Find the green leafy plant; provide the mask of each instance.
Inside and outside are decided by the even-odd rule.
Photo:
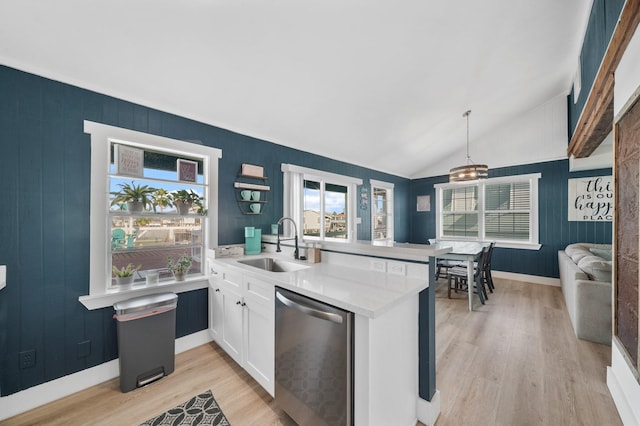
[[[172,206],[172,198],[170,193],[166,190],[162,188],[159,188],[152,194],[151,199],[153,206],[154,211],[156,211],[156,207],[159,207],[161,212],[162,212],[164,208]]]
[[[130,262],[129,264],[119,269],[117,266],[113,266],[113,272],[116,277],[126,277],[131,276],[137,271],[141,268],[142,265],[137,265],[139,266],[135,267]]]
[[[180,214],[186,214],[191,207],[193,206],[197,207],[198,214],[206,214],[206,210],[204,209],[203,202],[204,198],[202,197],[191,189],[188,190],[184,189],[183,189],[172,192],[170,195],[173,204],[178,210],[183,212]],[[182,206],[186,206],[183,208],[187,211],[182,211]]]
[[[138,184],[137,186],[133,180],[130,184],[126,183],[118,184],[121,188],[120,191],[110,192],[113,197],[111,201],[111,205],[122,205],[126,203],[140,203],[144,209],[153,205],[152,200],[152,196],[157,189],[150,186]]]
[[[189,270],[192,265],[193,261],[192,257],[188,255],[182,255],[176,260],[171,256],[167,256],[167,267],[170,272],[175,273],[185,273]]]

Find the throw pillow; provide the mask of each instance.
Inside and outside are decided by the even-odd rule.
[[[588,275],[592,280],[598,281],[611,282],[611,273],[612,269],[610,261],[605,261],[601,258],[597,256],[587,256],[581,259],[578,263],[578,267]]]
[[[570,245],[565,248],[565,253],[571,258],[573,262],[577,264],[584,257],[592,255],[590,251],[583,246],[575,244],[574,245]]]
[[[612,250],[610,249],[590,248],[589,251],[595,255],[600,257],[607,261],[611,261],[612,259]]]

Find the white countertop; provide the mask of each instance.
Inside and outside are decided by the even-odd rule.
[[[424,276],[419,277],[412,277],[351,267],[330,263],[319,263],[315,264],[302,261],[296,261],[288,257],[271,253],[264,253],[260,255],[224,258],[219,258],[212,261],[238,269],[278,286],[341,308],[369,318],[375,318],[383,314],[394,306],[426,289],[429,284],[426,264]],[[300,270],[288,272],[270,272],[239,263],[238,260],[261,258],[259,257],[272,257],[290,262],[299,263],[308,267]]]
[[[352,254],[380,257],[402,260],[422,261],[426,262],[430,256],[438,257],[436,256],[450,252],[452,248],[451,245],[443,244],[434,245],[407,243],[400,243],[394,242],[393,245],[384,245],[372,244],[371,241],[359,241],[350,243],[334,242],[325,242],[316,245],[323,250]],[[276,241],[276,235],[262,234],[262,241],[274,244]],[[282,242],[282,246],[291,246],[292,242],[287,240]],[[306,243],[300,243],[301,251],[306,247]]]

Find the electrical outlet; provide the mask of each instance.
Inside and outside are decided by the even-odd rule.
[[[406,275],[406,264],[399,262],[388,261],[387,264],[387,272],[390,274],[398,275],[402,275],[402,276]]]
[[[386,272],[386,264],[384,260],[380,260],[372,259],[370,261],[370,268],[372,271],[381,272]]]
[[[36,350],[34,349],[23,351],[19,353],[19,357],[20,369],[24,369],[34,367],[36,362]]]
[[[77,345],[77,354],[78,358],[83,358],[89,356],[91,352],[91,343],[90,339],[85,341],[79,342]]]

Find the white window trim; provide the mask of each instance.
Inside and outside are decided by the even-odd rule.
[[[371,179],[370,180],[371,202],[370,204],[371,208],[371,242],[394,242],[394,184],[392,183]],[[379,188],[387,190],[387,238],[383,239],[374,239],[373,236],[374,230],[375,210],[373,206],[374,201],[373,198],[374,188]]]
[[[484,235],[484,217],[485,211],[484,207],[485,189],[485,185],[490,185],[504,183],[529,182],[531,191],[530,195],[531,199],[530,234],[531,238],[528,242],[510,241],[498,241],[495,247],[534,250],[538,250],[542,247],[539,243],[539,217],[538,210],[539,206],[538,185],[538,180],[542,177],[541,173],[528,174],[497,177],[475,182],[463,183],[449,183],[435,184],[436,194],[436,239],[471,241],[480,241]],[[442,220],[441,216],[442,200],[442,190],[464,186],[471,186],[478,185],[478,222],[479,232],[481,236],[478,238],[442,237]]]
[[[203,236],[205,249],[216,247],[218,238],[218,160],[223,156],[220,149],[98,123],[84,120],[84,132],[91,135],[90,254],[90,270],[89,295],[79,296],[79,301],[90,310],[108,306],[119,301],[134,297],[166,291],[181,292],[204,288],[208,285],[206,271],[204,275],[189,277],[183,282],[168,281],[153,285],[140,284],[128,289],[109,289],[108,282],[111,276],[111,271],[107,271],[106,257],[110,254],[107,249],[110,238],[110,229],[108,225],[109,161],[111,141],[124,141],[128,145],[151,149],[160,149],[180,155],[197,156],[209,161],[208,166],[209,173],[203,177],[205,184],[209,187],[207,216],[208,220],[207,234]]]
[[[356,194],[358,185],[362,185],[362,179],[304,167],[290,164],[283,163],[280,168],[283,173],[283,213],[285,217],[291,217],[297,225],[299,237],[302,241],[329,242],[350,243],[356,241],[357,231],[356,215],[357,207],[357,199]],[[315,179],[332,183],[348,186],[349,193],[347,217],[349,230],[347,239],[343,241],[337,239],[305,238],[302,232],[303,220],[302,192],[303,179]],[[289,222],[284,222],[283,226],[284,236],[291,237],[293,233]]]

